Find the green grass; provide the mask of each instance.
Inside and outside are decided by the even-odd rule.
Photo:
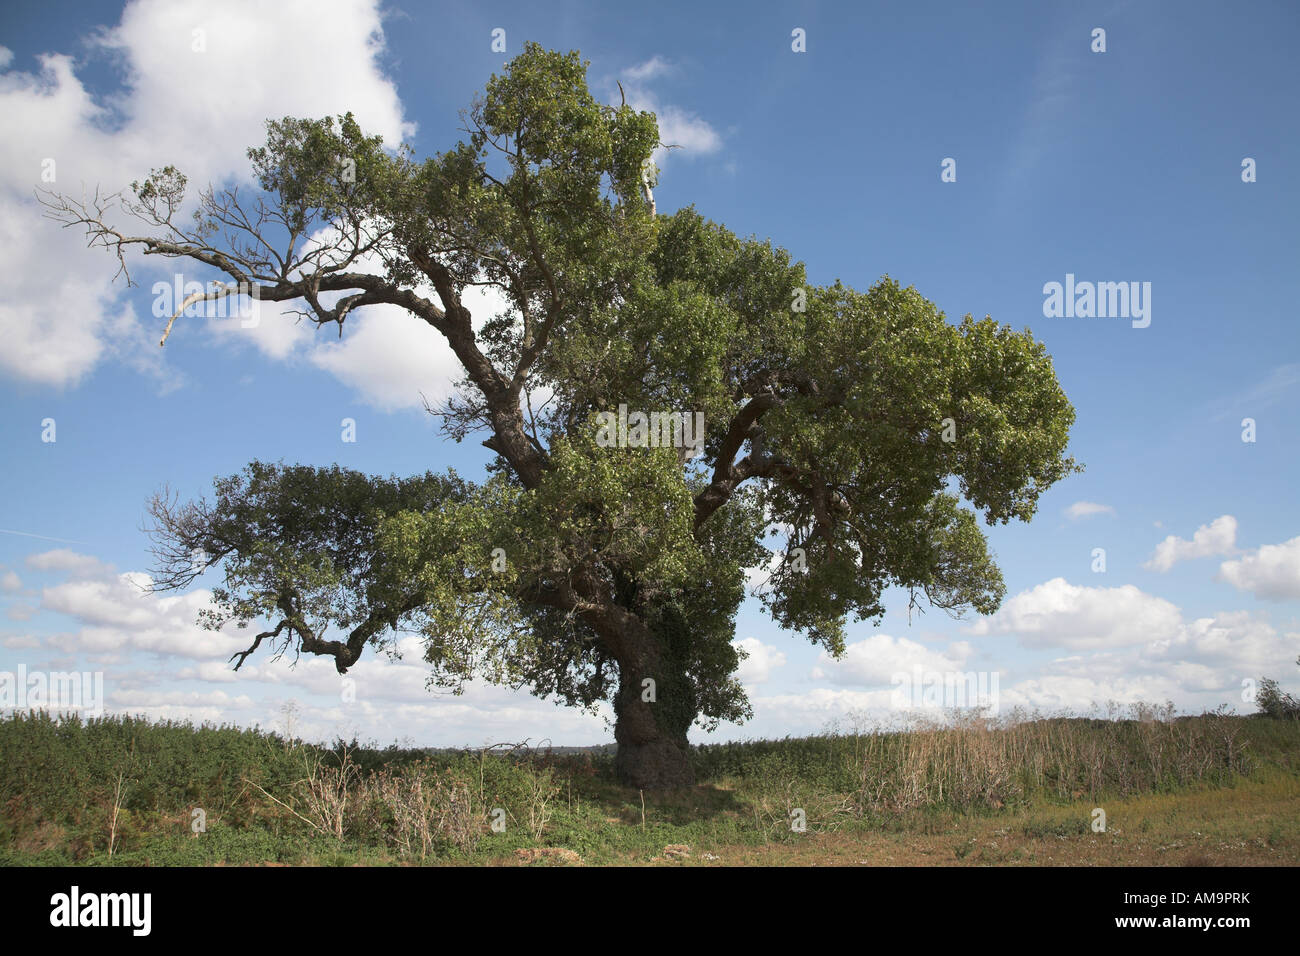
[[[324,749],[256,730],[115,717],[57,720],[38,712],[0,718],[0,865],[479,864],[514,859],[516,851],[539,847],[566,848],[590,864],[657,861],[668,845],[689,845],[697,862],[712,851],[744,861],[775,853],[799,859],[815,845],[828,853],[867,840],[890,860],[911,841],[947,841],[925,857],[953,864],[1021,863],[1037,860],[1035,847],[1093,838],[1088,807],[1126,808],[1107,811],[1137,852],[1155,854],[1183,845],[1182,832],[1233,847],[1240,836],[1267,851],[1293,852],[1300,840],[1290,809],[1300,793],[1300,722],[1208,714],[1196,718],[1102,721],[1057,718],[849,733],[695,747],[696,788],[644,795],[616,784],[609,754],[554,754],[543,750],[432,752],[339,744]],[[798,809],[807,820],[806,832],[792,831],[789,812]],[[203,833],[191,829],[196,807],[207,816]],[[505,832],[493,832],[489,823],[499,807]]]

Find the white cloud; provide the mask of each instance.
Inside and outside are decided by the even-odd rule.
[[[1110,588],[1097,588],[1072,585],[1058,577],[1012,597],[993,617],[980,619],[969,628],[972,634],[1015,633],[1025,645],[1045,647],[1056,646],[1072,649],[1095,649],[1142,644],[1177,637],[1182,620],[1179,609],[1168,601],[1145,593],[1132,585]]]
[[[73,616],[75,628],[41,639],[26,631],[0,638],[5,649],[29,659],[37,652],[68,654],[57,670],[105,670],[108,711],[171,718],[282,727],[281,705],[289,698],[298,704],[294,733],[316,741],[340,737],[435,746],[460,746],[549,737],[556,744],[589,744],[609,741],[608,705],[595,715],[475,681],[458,697],[426,688],[429,672],[418,636],[400,635],[397,659],[370,653],[349,671],[354,700],[342,698],[343,681],[328,658],[274,659],[266,648],[235,673],[227,658],[250,644],[250,631],[208,632],[196,626],[196,615],[211,599],[207,590],[164,596],[144,591],[150,579],[140,572],[113,574],[107,563],[62,549],[31,556],[27,566],[68,573],[68,580],[43,590],[43,610]],[[1185,621],[1172,604],[1132,588],[1079,588],[1056,578],[1011,599],[1001,613],[970,628],[978,634],[1017,633],[1030,645],[1070,647],[1068,655],[1047,662],[997,661],[1000,712],[1016,707],[1087,712],[1096,704],[1174,701],[1186,709],[1241,703],[1241,678],[1287,673],[1300,648],[1300,633],[1281,633],[1263,616],[1235,610]],[[879,632],[850,644],[839,662],[822,653],[812,678],[827,683],[798,693],[753,694],[754,721],[723,733],[747,737],[819,732],[834,722],[866,720],[887,724],[904,719],[893,678],[919,667],[926,672],[966,672],[978,648],[966,640],[939,649]],[[751,688],[771,681],[788,662],[781,650],[752,637],[736,642],[751,653],[737,675]],[[693,732],[693,740],[720,739]]]
[[[1099,514],[1115,514],[1114,506],[1085,501],[1079,501],[1070,505],[1065,512],[1068,517],[1075,520]]]
[[[643,82],[667,74],[672,69],[669,63],[657,54],[649,60],[641,64],[624,69],[620,74],[622,78],[634,82]]]
[[[1223,611],[1209,617],[1185,619],[1173,604],[1129,585],[1117,588],[1088,588],[1072,586],[1059,577],[1015,596],[995,615],[969,628],[975,634],[1015,633],[1025,645],[1090,651],[1034,666],[1034,673],[1015,685],[1001,689],[1004,706],[1068,706],[1082,708],[1111,699],[1123,702],[1178,700],[1185,704],[1210,707],[1238,702],[1241,678],[1273,673],[1285,673],[1300,651],[1300,635],[1279,633],[1266,618],[1243,611]]]
[[[421,408],[425,399],[433,403],[447,397],[464,371],[442,334],[399,308],[384,306],[366,308],[350,319],[341,341],[325,339],[310,344],[309,360],[351,387],[368,403],[380,409]],[[476,329],[508,306],[504,294],[495,287],[467,287],[461,301],[470,311]]]
[[[58,669],[105,670],[108,712],[141,713],[153,719],[166,718],[278,726],[278,709],[287,695],[299,703],[294,733],[314,741],[357,736],[389,744],[400,731],[412,745],[461,746],[552,737],[555,743],[583,745],[608,741],[611,709],[602,703],[595,714],[555,706],[554,702],[479,682],[470,682],[461,696],[428,689],[429,672],[418,636],[404,635],[396,643],[401,656],[367,655],[348,672],[355,700],[342,699],[343,680],[328,658],[288,654],[278,661],[267,646],[235,673],[228,658],[249,646],[256,627],[209,632],[196,624],[199,611],[211,607],[211,593],[203,589],[165,596],[147,591],[151,578],[142,572],[112,574],[108,564],[64,549],[31,556],[28,565],[67,572],[68,580],[42,590],[42,610],[73,617],[76,627],[41,639],[25,633],[4,636],[0,641],[9,651],[57,651],[67,655]],[[783,655],[765,647],[769,669],[782,665]],[[182,680],[201,683],[195,690],[176,686]]]
[[[268,653],[259,666],[249,662],[237,673],[221,662],[207,661],[177,669],[159,684],[143,673],[118,671],[110,684],[106,709],[181,719],[227,721],[284,730],[283,704],[293,702],[293,733],[308,740],[329,741],[339,737],[424,746],[470,746],[530,740],[535,746],[548,737],[556,744],[586,745],[608,741],[610,709],[603,704],[597,714],[556,707],[553,702],[480,682],[470,682],[461,696],[427,689],[428,668],[419,656],[417,641],[405,638],[406,660],[391,660],[381,656],[365,657],[342,678],[327,659],[315,657],[272,662]],[[238,686],[238,691],[207,688],[180,690],[171,685],[177,679]],[[347,680],[351,682],[348,699],[341,694]]]
[[[18,592],[21,588],[21,580],[19,576],[11,570],[4,570],[3,574],[0,574],[0,592],[11,593]]]
[[[179,707],[183,713],[195,708],[213,708],[229,717],[229,711],[250,709],[254,703],[252,698],[246,695],[233,696],[219,689],[208,691],[167,691],[131,689],[113,691],[108,699],[114,709],[135,713],[146,712],[159,719],[176,712]]]
[[[910,675],[917,666],[927,672],[961,671],[972,649],[970,643],[962,642],[950,646],[947,654],[939,653],[906,638],[895,638],[886,634],[878,633],[846,646],[844,654],[838,661],[827,652],[821,654],[812,675],[816,679],[827,679],[839,685],[864,686],[891,685],[895,675]]]
[[[778,569],[786,558],[783,551],[777,550],[773,551],[767,562],[755,567],[745,569],[745,574],[747,593],[752,596],[764,593],[768,590],[771,577]]]
[[[434,404],[450,395],[464,369],[441,334],[403,309],[390,305],[365,306],[347,317],[341,338],[333,325],[318,330],[314,324],[291,314],[282,314],[276,303],[257,303],[254,321],[233,317],[208,320],[207,329],[220,343],[234,347],[250,346],[271,359],[283,362],[303,361],[325,371],[353,390],[362,401],[383,411],[423,408],[425,399]],[[496,286],[466,286],[461,295],[462,304],[470,311],[474,330],[512,306],[504,293]],[[363,257],[349,268],[357,272],[382,275],[383,265],[377,256]],[[331,241],[330,230],[322,230],[310,238],[313,246]],[[431,286],[419,286],[414,291],[436,302],[438,297]],[[343,294],[337,293],[320,296],[323,306],[332,307]]]
[[[722,148],[722,137],[708,122],[692,111],[675,105],[662,103],[657,95],[644,84],[671,71],[669,64],[657,55],[649,60],[621,71],[627,104],[636,110],[654,112],[658,120],[661,142],[665,146],[655,150],[652,156],[653,163],[662,168],[669,154],[668,146],[677,146],[681,149],[670,151],[686,158],[715,153]]]
[[[684,157],[689,158],[718,152],[722,146],[722,138],[710,124],[693,112],[673,105],[660,105],[649,93],[638,97],[637,109],[652,111],[657,115],[660,131],[660,141],[665,145],[654,152],[653,161],[659,166],[663,166],[670,147],[679,147]]]
[[[755,638],[745,638],[734,643],[749,655],[740,663],[736,677],[745,685],[750,686],[766,682],[771,677],[773,670],[786,664],[786,655],[775,646],[765,644]]]
[[[107,575],[113,573],[113,567],[92,556],[81,554],[70,549],[61,548],[27,556],[25,563],[27,567],[40,571],[66,572],[76,577],[86,577]]]
[[[1282,637],[1268,621],[1241,610],[1195,619],[1186,623],[1177,637],[1171,640],[1158,642],[1142,650],[1142,656],[1160,666],[1171,662],[1217,669],[1227,669],[1236,674],[1246,673],[1283,672],[1295,659],[1298,649],[1294,636]]]
[[[10,604],[6,611],[6,617],[11,620],[20,621],[24,621],[28,620],[36,614],[36,608],[26,603]]]
[[[754,719],[743,727],[744,737],[765,736],[777,737],[792,733],[811,733],[824,731],[832,724],[859,714],[868,714],[884,719],[899,714],[895,702],[895,689],[864,690],[845,688],[815,687],[803,693],[780,694],[751,698],[754,714]],[[709,739],[704,735],[697,735],[700,742]]]
[[[1286,542],[1276,545],[1266,545],[1237,559],[1222,562],[1219,575],[1238,589],[1252,592],[1256,597],[1274,600],[1300,599],[1300,535]]]
[[[1237,530],[1237,520],[1231,515],[1223,515],[1207,525],[1203,525],[1195,532],[1191,542],[1171,534],[1158,544],[1152,558],[1142,566],[1161,572],[1166,572],[1180,561],[1210,556],[1230,554],[1234,550]]]
[[[1158,704],[1178,696],[1185,696],[1181,682],[1168,675],[1152,674],[1105,677],[1059,674],[1049,674],[1020,681],[1013,685],[999,689],[999,710],[1003,713],[1017,707],[1048,714],[1063,713],[1078,715],[1092,712],[1111,701],[1124,706],[1139,703]]]
[[[382,410],[421,406],[421,393],[431,400],[446,397],[460,366],[441,335],[426,324],[416,321],[394,309],[372,308],[352,318],[342,340],[321,343],[311,350],[310,361],[352,388],[368,403]]]
[[[206,630],[197,624],[198,611],[211,606],[211,592],[201,589],[178,595],[160,596],[147,590],[151,582],[149,576],[141,572],[130,572],[113,577],[74,579],[42,590],[42,609],[69,615],[83,625],[79,630],[51,636],[47,643],[68,652],[102,653],[132,650],[200,659],[226,659],[252,642],[251,633],[238,631],[232,626],[220,632]]]
[[[0,353],[0,368],[15,378],[61,387],[75,384],[112,356],[158,377],[166,388],[178,382],[155,343],[160,329],[144,328],[125,296],[124,285],[112,285],[115,262],[100,250],[86,251],[82,236],[42,218],[32,190],[47,186],[76,196],[100,183],[111,193],[170,162],[189,175],[192,189],[209,182],[244,181],[250,173],[244,150],[264,139],[264,120],[289,115],[316,117],[354,111],[363,127],[394,143],[410,133],[395,88],[378,63],[383,50],[381,17],[376,0],[336,6],[325,17],[310,0],[265,5],[253,0],[138,0],[127,5],[118,24],[92,40],[121,69],[125,82],[120,94],[98,103],[78,78],[73,60],[64,54],[42,56],[38,73],[5,71],[0,77],[0,113],[6,117],[6,136],[0,138],[0,277],[7,291],[0,309],[0,332],[7,346]],[[44,160],[54,160],[55,182],[43,182]],[[195,52],[195,29],[204,31],[205,51]],[[136,259],[133,264],[143,281],[153,274]],[[0,70],[8,66],[12,57],[0,57]]]
[[[1287,673],[1300,649],[1300,633],[1279,634],[1266,620],[1241,610],[1177,623],[1164,638],[1142,645],[1101,649],[1044,662],[998,668],[997,713],[1005,715],[1017,707],[1039,712],[1107,715],[1113,702],[1124,714],[1133,703],[1159,704],[1172,699],[1181,711],[1198,712],[1225,704],[1247,713],[1255,706],[1242,698],[1244,678]],[[837,724],[842,727],[898,725],[918,710],[900,706],[894,689],[836,689],[818,687],[802,692],[752,697],[754,721],[738,729],[743,736],[815,733]],[[851,656],[850,675],[866,688],[889,683],[889,668],[898,667],[904,674],[913,660],[925,671],[967,672],[973,651],[969,644],[951,645],[942,656],[910,642],[877,636],[873,642],[860,642]]]

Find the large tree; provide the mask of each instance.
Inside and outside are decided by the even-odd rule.
[[[353,118],[270,121],[266,145],[248,151],[261,192],[206,189],[190,204],[183,174],[169,166],[155,171],[123,197],[88,202],[46,195],[51,214],[113,252],[124,270],[132,250],[212,268],[230,284],[212,287],[211,298],[252,290],[262,302],[290,303],[318,325],[342,325],[356,309],[395,305],[441,334],[465,371],[453,398],[432,409],[452,439],[478,436],[495,457],[478,483],[451,472],[404,479],[367,476],[344,469],[256,463],[216,484],[213,500],[154,499],[158,588],[186,588],[208,566],[225,572],[205,625],[263,625],[235,666],[260,647],[332,657],[340,674],[403,631],[421,633],[434,683],[458,689],[471,677],[521,687],[586,708],[612,700],[620,776],[633,787],[658,788],[691,783],[687,729],[748,716],[733,628],[749,567],[774,566],[760,599],[777,623],[838,655],[847,618],[879,619],[888,585],[953,612],[996,610],[1005,589],[979,524],[1031,518],[1042,491],[1077,467],[1064,453],[1074,415],[1041,343],[987,318],[952,324],[917,292],[886,278],[864,293],[843,285],[809,286],[803,266],[771,243],[741,239],[690,209],[655,215],[653,151],[661,144],[655,115],[593,99],[581,57],[530,46],[489,83],[465,115],[468,140],[422,162],[363,133]],[[703,413],[705,426],[698,448],[656,447],[637,425],[615,436],[600,415],[623,407],[637,411]],[[462,297],[471,286],[492,286],[507,304],[498,315],[471,316]],[[142,235],[121,229],[108,218],[119,209],[145,224]]]

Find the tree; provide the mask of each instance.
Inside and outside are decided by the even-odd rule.
[[[261,647],[333,657],[340,674],[402,630],[421,633],[434,683],[459,690],[471,676],[524,688],[587,708],[612,700],[621,779],[642,789],[690,784],[687,729],[746,718],[751,710],[735,674],[734,617],[745,594],[745,568],[775,564],[761,600],[776,622],[839,655],[848,616],[879,620],[889,584],[952,613],[995,611],[1006,590],[978,523],[1030,519],[1043,490],[1078,467],[1064,452],[1074,415],[1042,344],[988,318],[952,324],[921,295],[886,277],[868,291],[808,284],[803,266],[771,243],[739,238],[691,209],[654,215],[652,153],[660,141],[654,114],[599,104],[588,91],[583,60],[531,45],[490,81],[465,115],[468,140],[422,163],[363,134],[354,118],[269,121],[266,145],[248,151],[262,191],[251,199],[233,189],[201,191],[191,226],[180,222],[187,180],[172,166],[155,171],[127,195],[81,202],[46,194],[50,214],[114,253],[123,271],[130,250],[211,266],[227,280],[209,298],[251,291],[263,302],[295,302],[311,322],[342,327],[351,312],[376,303],[398,306],[442,335],[465,370],[454,397],[431,410],[456,442],[475,434],[496,455],[482,481],[432,473],[408,479],[258,462],[215,484],[215,499],[183,503],[165,494],[152,501],[159,589],[185,588],[208,566],[225,570],[205,625],[269,621],[234,666]],[[469,286],[499,289],[509,307],[475,324],[461,297]],[[686,413],[667,443],[655,443],[639,413]],[[119,231],[106,217],[117,207],[146,224],[145,235]],[[626,434],[601,415],[629,409]],[[696,413],[705,416],[700,442],[685,441]],[[788,534],[777,554],[765,544],[773,527]]]
[[[1256,713],[1275,719],[1300,719],[1300,700],[1293,695],[1282,690],[1277,680],[1262,676],[1254,699],[1259,709]],[[1296,663],[1300,666],[1300,657]]]

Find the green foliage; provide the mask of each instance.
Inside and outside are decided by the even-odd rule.
[[[246,151],[262,189],[278,197],[284,225],[295,236],[306,236],[315,223],[348,220],[355,224],[383,212],[388,203],[388,191],[410,175],[405,151],[394,158],[383,152],[381,136],[365,136],[351,113],[335,119],[308,120],[289,117],[267,123],[267,144]]]
[[[1274,719],[1285,719],[1300,720],[1300,699],[1281,689],[1277,681],[1263,676],[1256,692],[1255,701],[1261,714]]]
[[[402,628],[422,633],[433,684],[459,691],[471,677],[516,686],[587,709],[615,697],[621,676],[654,659],[664,691],[655,721],[678,742],[695,719],[708,728],[751,711],[735,673],[734,618],[744,595],[744,571],[772,556],[762,541],[774,524],[790,530],[787,546],[762,598],[777,624],[839,654],[849,618],[880,620],[884,590],[895,585],[954,614],[994,612],[1006,590],[979,524],[1031,519],[1043,491],[1079,467],[1064,453],[1074,416],[1042,343],[989,318],[952,323],[916,290],[884,277],[868,290],[809,285],[805,266],[771,241],[739,237],[690,208],[651,216],[652,154],[660,142],[655,115],[593,98],[582,58],[528,43],[464,114],[467,138],[422,162],[363,133],[353,117],[271,121],[265,144],[248,151],[265,198],[257,221],[288,233],[289,252],[277,254],[264,234],[239,237],[238,198],[205,195],[191,257],[236,276],[259,275],[270,298],[306,300],[317,321],[343,324],[348,310],[382,302],[399,306],[443,332],[465,369],[464,387],[438,411],[455,440],[487,430],[498,457],[481,483],[454,474],[382,479],[339,469],[252,463],[243,474],[218,480],[213,504],[157,505],[162,588],[188,585],[196,549],[225,570],[207,626],[272,622],[252,643],[333,656],[341,672]],[[620,407],[704,415],[703,453],[689,460],[668,448],[608,448],[596,440],[596,415]],[[185,191],[184,175],[167,166],[135,189],[155,223],[168,224]],[[499,315],[471,316],[459,296],[473,285],[493,287],[507,303]],[[350,291],[339,306],[325,307],[317,293]],[[383,263],[383,280],[364,270],[376,257]]]
[[[561,754],[520,746],[477,751],[378,750],[339,742],[327,749],[295,743],[264,732],[117,717],[85,721],[19,713],[0,720],[0,862],[9,865],[205,865],[267,862],[336,864],[499,860],[521,849],[544,846],[570,848],[592,863],[657,857],[669,843],[700,847],[798,841],[789,812],[802,810],[810,833],[850,828],[945,832],[953,814],[1017,813],[1045,801],[1062,805],[1199,787],[1229,787],[1248,774],[1287,775],[1299,773],[1300,724],[1223,715],[1118,721],[1014,716],[1003,722],[837,732],[814,737],[708,745],[691,749],[701,786],[670,794],[643,794],[617,785],[608,754]],[[1020,828],[1031,836],[1069,835],[1088,825],[1084,818],[1027,819]],[[337,834],[313,813],[311,791],[336,794],[341,829]],[[115,784],[121,776],[126,784],[118,816],[114,854],[107,853]],[[206,833],[191,832],[191,811],[206,809]],[[490,827],[499,807],[506,831]]]

